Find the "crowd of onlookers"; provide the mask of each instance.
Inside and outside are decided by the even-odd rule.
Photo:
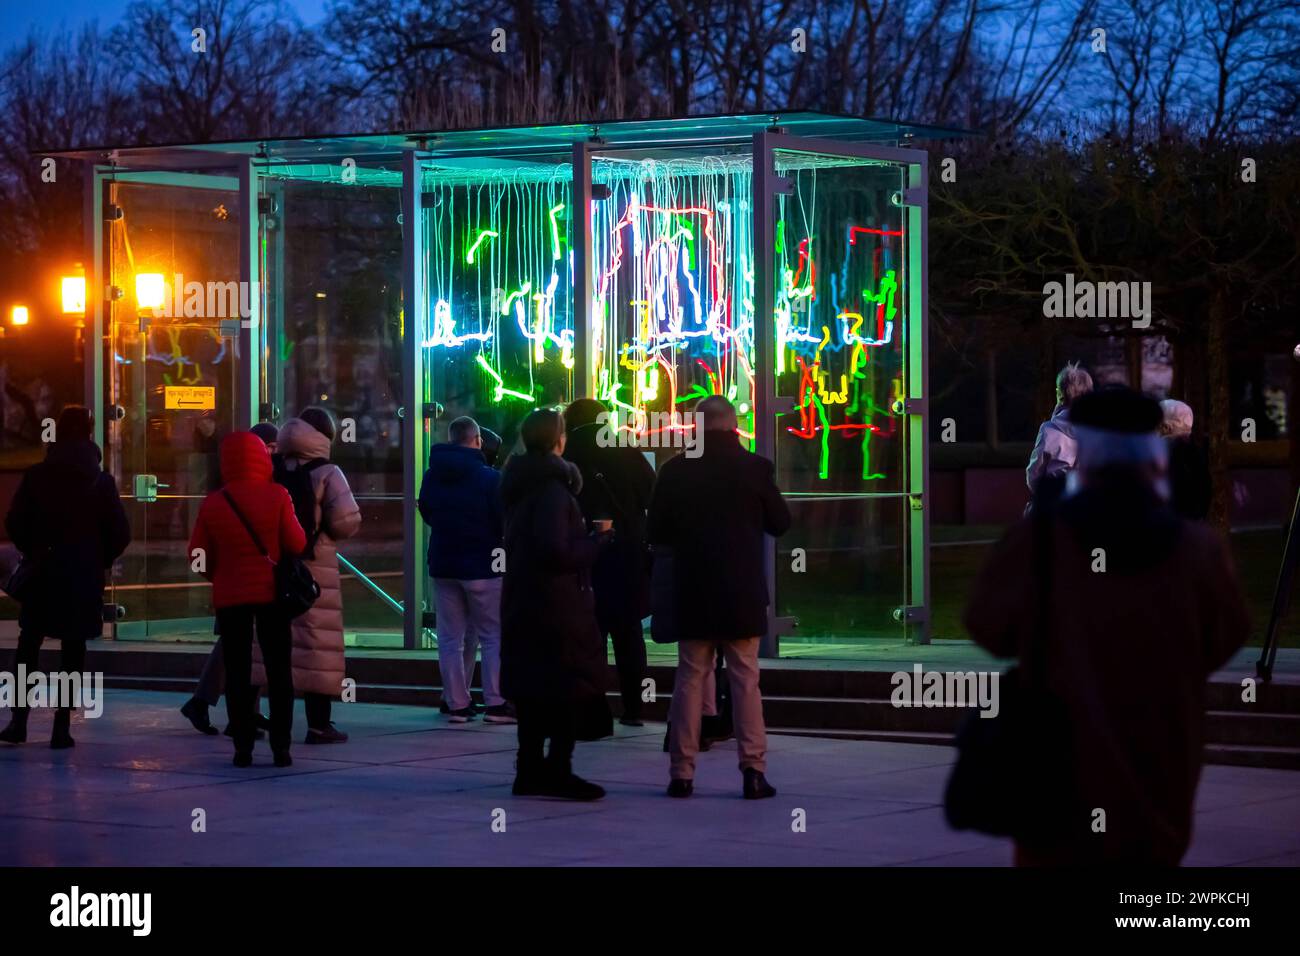
[[[771,462],[745,449],[734,408],[724,397],[711,395],[696,406],[698,453],[676,455],[657,469],[639,449],[610,439],[604,406],[591,399],[531,411],[521,422],[519,447],[501,463],[502,440],[467,416],[454,419],[430,455],[417,500],[429,537],[443,712],[450,722],[518,723],[514,794],[593,800],[605,790],[573,773],[574,745],[614,733],[607,693],[607,640],[613,644],[621,723],[638,727],[654,686],[647,680],[643,621],[652,617],[654,639],[678,644],[678,660],[665,747],[670,753],[668,795],[689,798],[699,750],[735,734],[745,798],[769,798],[758,647],[771,619],[765,537],[784,534],[792,522]],[[1021,659],[1018,681],[1031,673],[1059,703],[1073,782],[1049,800],[1061,826],[1016,840],[1021,863],[1180,859],[1190,837],[1191,803],[1200,770],[1205,681],[1246,638],[1244,606],[1224,543],[1205,523],[1211,488],[1205,455],[1193,438],[1191,408],[1116,387],[1095,388],[1086,371],[1071,364],[1058,377],[1058,407],[1041,428],[1028,469],[1029,513],[999,544],[971,594],[964,621],[974,639],[996,655]],[[329,459],[336,426],[327,411],[312,406],[277,427],[267,422],[220,438],[219,474],[192,523],[192,566],[211,582],[217,641],[184,714],[197,730],[216,735],[209,711],[224,691],[236,765],[251,765],[256,740],[267,733],[275,765],[289,766],[294,696],[305,699],[308,744],[340,744],[349,738],[331,719],[345,680],[344,636],[336,543],[357,533],[362,518],[343,471]],[[29,470],[10,508],[7,525],[34,581],[23,600],[17,660],[33,668],[43,636],[61,638],[64,669],[82,669],[86,640],[99,634],[105,570],[125,550],[130,533],[112,477],[103,471],[87,411],[69,407],[43,462]],[[0,741],[25,741],[27,710],[17,708]],[[56,715],[53,746],[72,746],[67,709]],[[470,692],[476,661],[480,666],[481,708]],[[1099,832],[1093,823],[1100,808],[1109,822]]]

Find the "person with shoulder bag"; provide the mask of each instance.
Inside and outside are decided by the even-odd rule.
[[[227,713],[235,748],[235,766],[251,766],[255,735],[251,671],[254,634],[265,663],[265,676],[258,683],[266,687],[270,706],[270,742],[276,767],[289,767],[292,726],[293,685],[290,667],[289,619],[298,607],[288,607],[283,599],[282,568],[303,550],[307,541],[287,492],[272,481],[272,466],[267,446],[251,432],[233,432],[223,440],[220,451],[223,488],[208,494],[201,505],[189,545],[189,553],[202,555],[205,576],[213,583],[213,601],[225,659]]]

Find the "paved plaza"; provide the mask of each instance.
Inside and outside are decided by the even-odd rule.
[[[0,749],[0,865],[708,865],[1001,866],[1009,864],[1010,848],[1002,841],[949,831],[942,818],[941,792],[954,751],[943,747],[777,736],[771,738],[769,776],[780,792],[773,801],[740,800],[734,749],[729,741],[701,755],[695,798],[677,802],[662,795],[668,772],[661,724],[619,729],[617,738],[579,746],[575,769],[608,788],[607,800],[587,805],[511,797],[514,727],[448,724],[434,709],[370,704],[339,705],[336,719],[353,737],[346,745],[294,748],[295,766],[276,771],[262,742],[252,769],[235,769],[229,739],[197,735],[177,713],[183,694],[109,690],[102,718],[74,722],[75,750],[48,750],[49,714],[33,715],[28,745]],[[1300,772],[1208,766],[1199,795],[1195,837],[1188,865],[1300,865]],[[202,816],[207,832],[194,832],[192,821]],[[295,737],[305,731],[299,704]]]

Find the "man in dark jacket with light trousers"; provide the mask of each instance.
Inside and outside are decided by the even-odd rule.
[[[774,479],[774,464],[740,446],[736,410],[724,397],[711,395],[696,408],[701,448],[698,457],[677,456],[664,465],[659,475],[649,509],[648,538],[653,545],[671,547],[673,554],[673,622],[679,645],[679,658],[670,713],[670,797],[689,797],[692,792],[705,686],[717,653],[724,655],[732,698],[735,731],[745,799],[759,799],[776,795],[766,780],[766,737],[759,684],[758,649],[767,625],[769,598],[766,582],[765,535],[779,536],[789,528],[792,519]]]
[[[444,701],[452,722],[464,723],[476,715],[470,693],[476,642],[481,649],[483,691],[487,722],[514,723],[513,712],[500,693],[500,663],[503,517],[499,497],[500,473],[488,465],[483,455],[481,429],[471,417],[460,417],[449,423],[448,442],[432,448],[418,501],[419,510],[430,531],[428,558],[434,585],[439,661]]]

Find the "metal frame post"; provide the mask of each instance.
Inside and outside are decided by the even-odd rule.
[[[103,217],[104,209],[103,178],[94,162],[85,164],[83,220],[85,248],[86,309],[83,334],[84,368],[83,401],[92,414],[94,422],[94,440],[103,450],[105,436],[104,407],[105,375],[104,359],[105,305],[108,282],[105,266],[104,231]]]
[[[420,646],[428,585],[424,557],[424,526],[418,510],[417,499],[426,456],[424,426],[425,391],[422,334],[427,325],[427,300],[424,268],[425,248],[422,195],[423,160],[429,153],[410,147],[403,151],[401,199],[402,221],[402,371],[403,525],[405,532],[403,543],[403,631],[405,649],[415,649]]]
[[[261,227],[258,198],[258,172],[254,159],[248,158],[241,162],[237,171],[241,231],[239,255],[241,288],[248,290],[249,315],[241,317],[238,334],[239,360],[237,364],[236,396],[233,427],[247,429],[259,420],[261,385],[260,377],[262,314],[259,244]]]
[[[573,233],[574,273],[572,282],[574,334],[574,365],[575,369],[574,398],[597,397],[598,391],[594,369],[594,356],[592,348],[592,242],[591,219],[592,191],[591,177],[593,148],[588,142],[578,142],[573,145],[572,226]]]
[[[775,205],[774,199],[779,184],[775,169],[772,133],[765,131],[753,134],[753,170],[751,192],[754,280],[754,339],[756,378],[754,401],[755,450],[759,454],[775,462],[775,411],[776,403],[775,362],[773,220]],[[775,537],[764,536],[766,586],[769,598],[767,630],[760,640],[759,656],[773,658],[779,657],[779,636],[789,625],[776,616],[776,566],[777,554]]]

